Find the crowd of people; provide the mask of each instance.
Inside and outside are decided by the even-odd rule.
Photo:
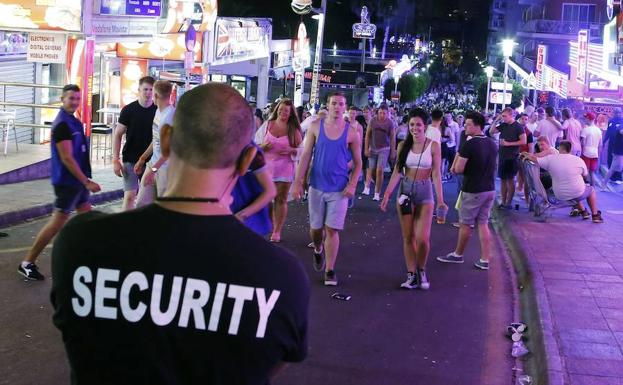
[[[452,203],[460,215],[455,249],[435,259],[443,263],[464,263],[464,251],[475,228],[480,238],[480,254],[473,266],[487,271],[491,262],[490,212],[496,203],[496,174],[500,181],[498,209],[509,210],[522,199],[529,201],[527,177],[519,163],[525,159],[544,169],[556,197],[574,206],[570,214],[599,223],[603,221],[593,186],[598,184],[597,169],[606,142],[613,156],[605,180],[623,169],[623,119],[619,109],[608,122],[605,141],[592,112],[581,113],[581,121],[567,108],[558,115],[552,106],[519,114],[510,107],[495,116],[473,110],[473,97],[446,89],[433,90],[417,108],[402,109],[383,104],[376,107],[349,107],[344,94],[331,93],[324,108],[313,114],[296,107],[287,97],[277,101],[268,115],[253,110],[233,88],[220,84],[201,85],[184,94],[175,108],[171,102],[171,83],[147,77],[140,79],[138,100],[123,108],[114,133],[113,172],[124,180],[123,214],[89,213],[66,223],[72,211],[90,212],[89,195],[101,189],[92,179],[86,137],[74,113],[80,104],[80,90],[75,84],[63,87],[62,107],[52,127],[52,182],[56,196],[54,213],[17,271],[30,280],[44,280],[35,262],[41,251],[62,228],[52,253],[54,323],[62,331],[76,383],[102,383],[101,379],[134,378],[139,382],[156,373],[150,370],[158,363],[160,374],[186,382],[196,379],[240,378],[240,383],[258,383],[277,372],[283,362],[303,360],[306,354],[307,312],[310,282],[299,261],[283,248],[268,244],[281,242],[290,200],[306,200],[308,208],[311,263],[326,286],[338,286],[337,262],[340,251],[340,233],[346,227],[346,214],[356,198],[374,200],[384,212],[394,199],[402,236],[406,278],[397,287],[428,290],[431,286],[427,271],[433,217],[443,225],[449,209],[442,184],[455,179],[460,194]],[[180,360],[145,353],[143,344],[128,344],[135,337],[155,348],[172,344],[205,344],[250,357],[262,354],[262,360],[249,359],[242,371],[225,358],[209,360],[195,354]],[[87,350],[96,345],[112,364],[105,366]],[[203,309],[212,294],[214,298],[207,324]],[[472,107],[461,115],[453,112],[456,105]],[[119,362],[135,363],[128,373]],[[167,298],[168,310],[161,311],[161,298]],[[111,329],[102,320],[116,320]],[[388,168],[391,172],[388,183],[383,182]],[[240,336],[229,341],[222,335]],[[121,290],[111,288],[118,281]]]

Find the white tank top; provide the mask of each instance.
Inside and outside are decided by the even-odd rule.
[[[417,168],[419,163],[419,168],[426,169],[432,168],[431,141],[427,141],[428,145],[426,146],[421,154],[415,153],[411,150],[409,152],[405,163],[406,167],[411,168]]]

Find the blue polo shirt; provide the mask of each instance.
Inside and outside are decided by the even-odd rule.
[[[89,158],[88,142],[84,133],[82,124],[73,114],[69,114],[62,107],[52,124],[51,139],[51,181],[53,185],[72,186],[81,186],[82,184],[69,170],[62,162],[56,144],[67,139],[72,142],[72,152],[73,156],[83,173],[89,178],[91,177],[91,168]]]

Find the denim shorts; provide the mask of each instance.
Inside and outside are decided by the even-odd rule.
[[[368,169],[374,169],[378,168],[383,169],[387,166],[390,153],[390,149],[385,149],[376,151],[371,150],[368,159]]]
[[[134,170],[135,163],[127,162],[123,162],[123,168],[122,172],[123,176],[124,188],[123,187],[124,192],[128,191],[132,191],[137,192],[139,188],[139,183],[142,175],[137,175]]]
[[[308,193],[308,205],[311,230],[317,230],[321,229],[325,226],[337,230],[343,230],[345,219],[347,212],[349,203],[347,197],[343,195],[342,191],[336,192],[323,192],[310,186]]]
[[[404,177],[401,182],[399,191],[398,195],[407,195],[410,197],[412,205],[430,204],[434,203],[433,190],[432,183],[430,179],[420,180],[415,181],[408,177]]]
[[[90,193],[83,185],[53,185],[54,191],[56,197],[54,205],[55,209],[63,213],[68,214],[72,213],[76,208],[81,206],[84,204],[89,202]]]

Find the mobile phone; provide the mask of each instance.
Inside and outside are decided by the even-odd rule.
[[[340,300],[349,301],[351,298],[351,296],[346,294],[336,293],[335,292],[332,296],[332,298]]]

